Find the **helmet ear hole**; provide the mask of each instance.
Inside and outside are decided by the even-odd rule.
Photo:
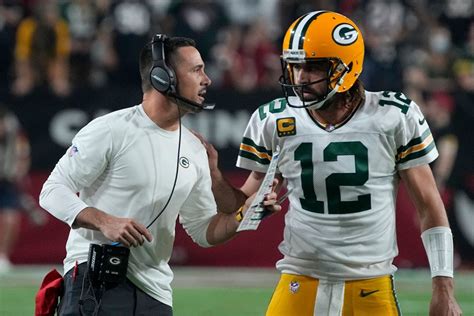
[[[341,63],[338,63],[337,68],[336,66],[335,72],[338,73],[343,72],[345,70],[345,66]]]
[[[352,66],[352,62],[347,66],[344,64],[342,60],[338,59],[330,59],[331,63],[332,64],[328,75],[329,75],[329,80],[328,84],[330,88],[330,89],[334,89],[337,85],[342,85],[344,76],[348,73],[349,73],[350,69]]]

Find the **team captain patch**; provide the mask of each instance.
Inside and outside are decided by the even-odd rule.
[[[283,118],[277,119],[277,123],[276,121],[277,126],[278,136],[281,137],[287,136],[291,136],[296,134],[296,130],[295,119],[294,117],[286,117],[288,118]]]

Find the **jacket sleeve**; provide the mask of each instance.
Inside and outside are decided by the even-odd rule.
[[[105,120],[99,118],[90,123],[80,131],[73,140],[72,144],[57,164],[52,172],[44,184],[40,196],[40,205],[55,217],[71,226],[79,212],[88,206],[80,198],[77,193],[84,188],[88,187],[100,176],[107,166],[112,152],[112,138],[111,131]]]

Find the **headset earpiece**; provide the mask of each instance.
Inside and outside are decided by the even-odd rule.
[[[152,66],[150,70],[150,82],[154,89],[164,94],[170,93],[176,93],[176,77],[174,72],[171,68],[167,66],[165,58],[165,43],[168,38],[163,34],[156,34],[153,38],[151,45],[152,56],[153,62]]]
[[[212,110],[216,105],[212,103],[205,103],[201,104],[177,94],[177,79],[173,70],[173,69],[167,66],[165,58],[165,44],[168,39],[166,35],[162,34],[156,34],[153,38],[151,45],[153,63],[149,73],[151,86],[161,93],[173,98],[178,105],[187,107],[189,109],[194,112],[198,112],[204,109],[207,110]]]

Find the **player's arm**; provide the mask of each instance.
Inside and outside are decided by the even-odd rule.
[[[429,260],[431,269],[433,293],[430,308],[430,315],[461,315],[461,310],[454,297],[453,266],[453,245],[452,236],[444,206],[439,193],[431,170],[428,164],[403,170],[402,169],[399,173],[407,188],[411,199],[415,205],[420,221],[420,228],[422,232],[422,237]]]

